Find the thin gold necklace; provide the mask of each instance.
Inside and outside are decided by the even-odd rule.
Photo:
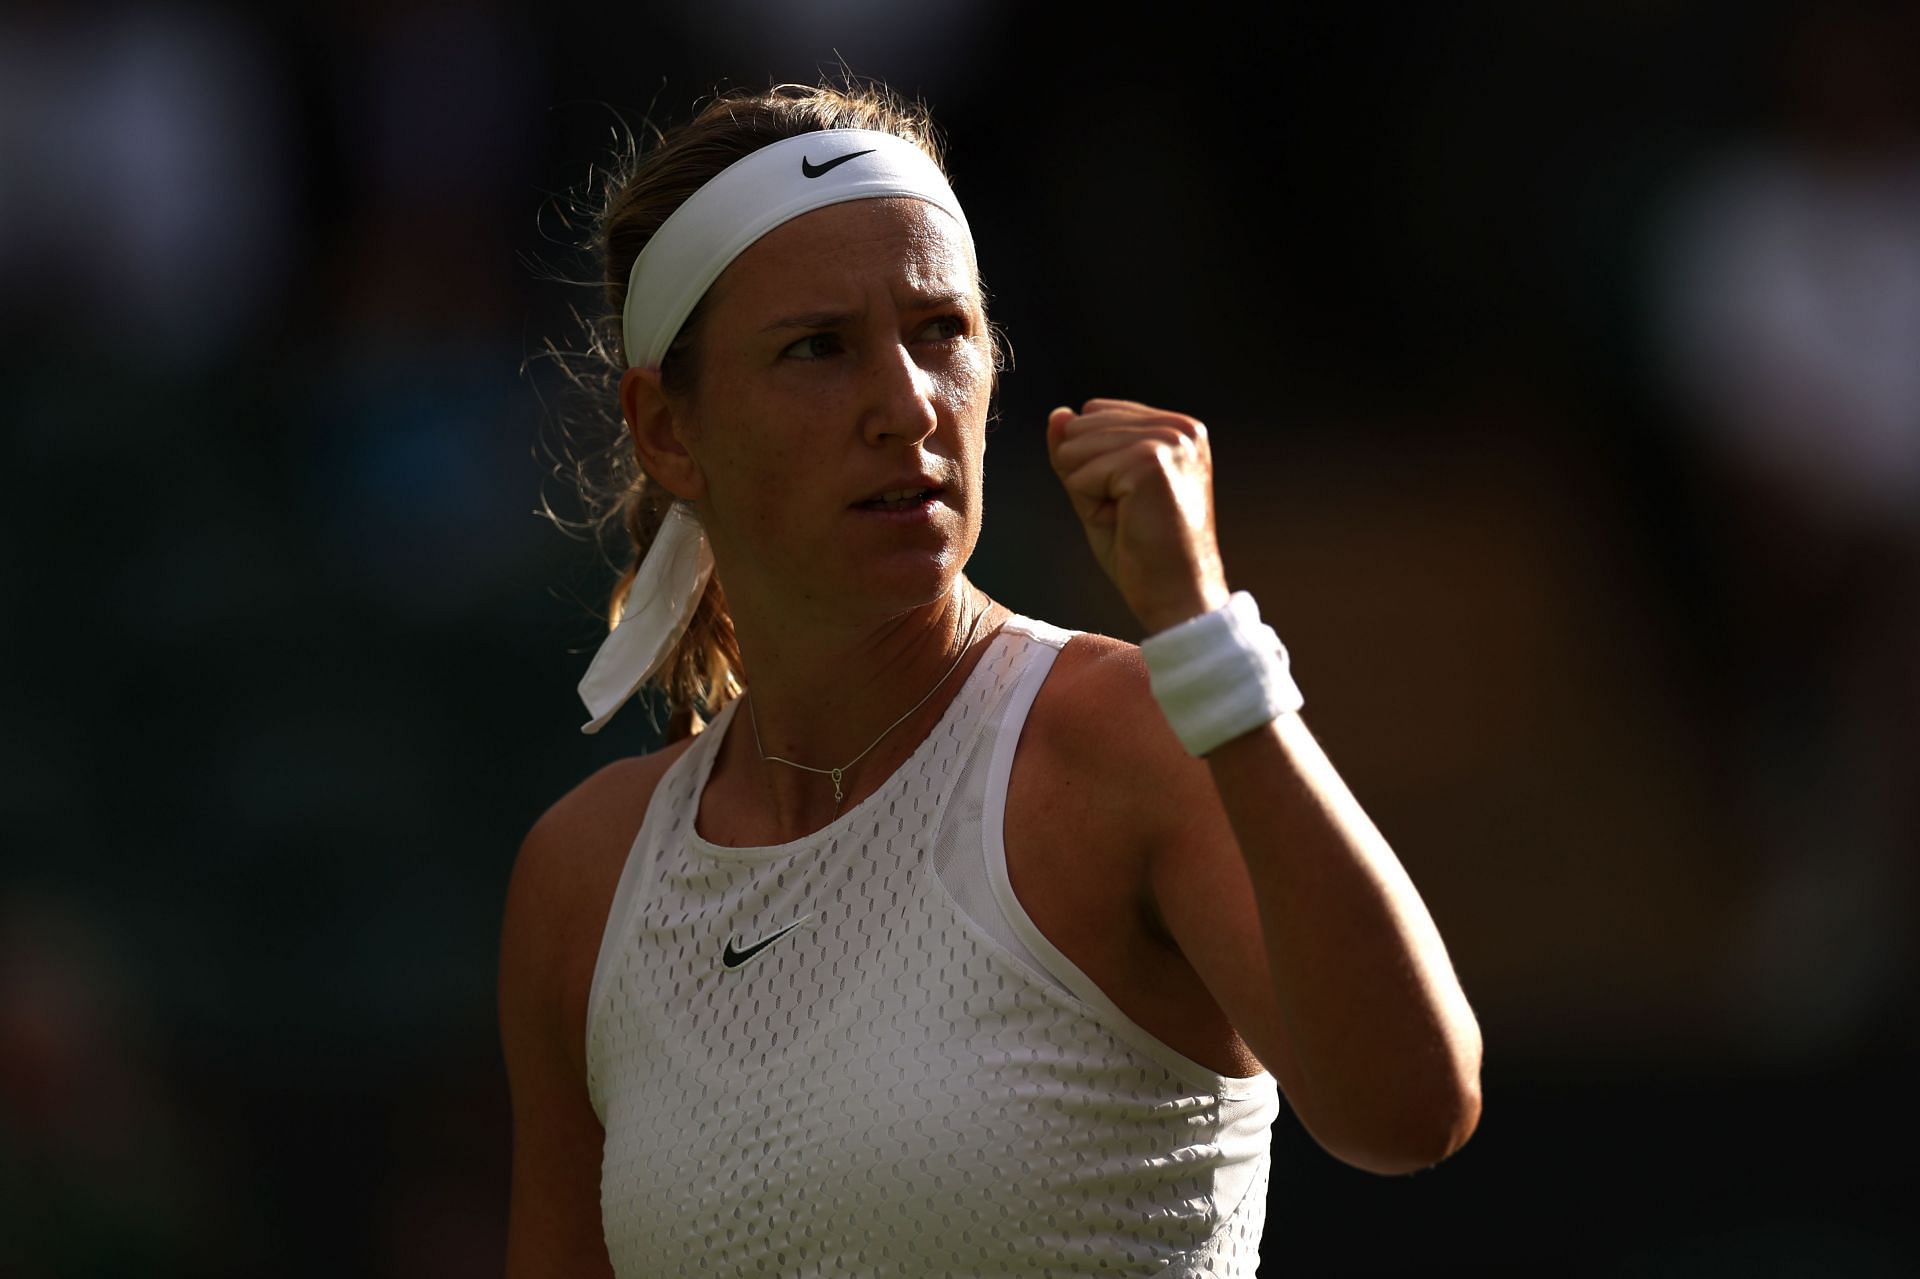
[[[974,620],[960,651],[953,664],[916,704],[891,724],[866,748],[845,764],[836,768],[818,768],[780,757],[767,755],[761,745],[750,689],[746,695],[756,748],[764,762],[776,762],[809,772],[830,776],[834,784],[836,805],[844,799],[842,783],[844,774],[875,748],[885,737],[922,707],[953,673],[969,651],[979,625],[989,611],[989,607],[981,610]]]

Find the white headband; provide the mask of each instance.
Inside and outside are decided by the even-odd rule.
[[[805,133],[766,146],[733,163],[702,186],[667,218],[632,264],[623,316],[623,342],[629,366],[656,369],[683,323],[714,281],[741,252],[779,225],[815,209],[852,200],[893,196],[918,198],[946,211],[971,235],[964,215],[939,167],[916,145],[892,134],[868,130],[846,129]]]
[[[630,366],[657,369],[672,340],[712,283],[741,252],[776,227],[816,208],[858,199],[899,196],[921,199],[949,213],[971,238],[966,219],[939,167],[915,145],[888,133],[852,129],[811,132],[771,144],[728,166],[688,198],[659,228],[632,266],[623,318],[623,342]],[[638,569],[623,604],[621,621],[597,652],[578,690],[592,717],[581,731],[595,734],[666,661],[684,633],[712,573],[713,557],[696,514],[682,502],[674,504]]]

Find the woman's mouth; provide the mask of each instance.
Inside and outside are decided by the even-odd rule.
[[[915,488],[890,491],[879,496],[856,504],[858,509],[898,512],[914,510],[933,501],[939,494],[940,490],[928,488]]]

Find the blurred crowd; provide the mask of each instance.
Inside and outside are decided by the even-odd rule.
[[[0,28],[0,653],[0,1275],[478,1274],[500,1264],[509,1133],[492,1013],[495,930],[514,847],[537,813],[600,762],[656,744],[645,720],[583,739],[574,694],[613,579],[602,552],[538,514],[569,499],[554,456],[594,442],[595,417],[538,354],[598,303],[570,199],[626,121],[683,119],[701,93],[848,66],[932,101],[1015,359],[999,407],[977,581],[1020,611],[1137,639],[1047,473],[1037,427],[1052,404],[1122,394],[1196,412],[1214,428],[1226,563],[1288,640],[1314,728],[1431,903],[1488,1037],[1487,1118],[1473,1146],[1431,1177],[1375,1187],[1279,1133],[1266,1254],[1320,1273],[1398,1269],[1457,1247],[1495,1266],[1578,1245],[1564,1272],[1705,1274],[1806,1257],[1823,1273],[1896,1274],[1895,1187],[1852,1155],[1911,1069],[1920,744],[1920,22],[1909,4],[1354,7],[1232,26],[1198,11],[1149,29],[1098,9],[690,0],[633,11],[407,0],[282,11],[206,4],[12,5]],[[1812,1091],[1833,1107],[1787,1137]],[[1408,1229],[1353,1243],[1385,1211]]]

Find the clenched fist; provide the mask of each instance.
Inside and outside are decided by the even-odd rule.
[[[1050,458],[1085,529],[1096,557],[1147,632],[1155,633],[1225,604],[1229,596],[1215,532],[1211,458],[1205,427],[1193,417],[1126,400],[1092,398],[1078,413],[1064,406],[1049,414],[1047,434]]]

